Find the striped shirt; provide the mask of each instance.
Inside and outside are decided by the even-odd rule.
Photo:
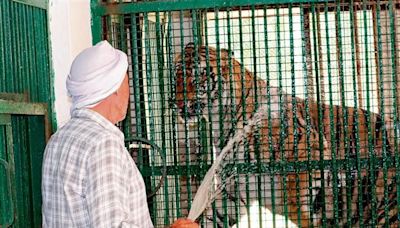
[[[146,199],[145,186],[141,175],[124,145],[124,136],[118,128],[98,113],[88,109],[80,109],[73,112],[71,120],[54,134],[47,145],[44,155],[42,175],[43,219],[43,227],[94,227],[98,228],[107,227],[153,227],[150,217]]]

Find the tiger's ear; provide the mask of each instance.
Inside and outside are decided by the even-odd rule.
[[[185,58],[194,58],[195,56],[194,57],[195,52],[194,48],[195,46],[193,42],[188,43],[185,47],[184,51],[185,55]]]
[[[186,44],[185,49],[190,49],[194,48],[194,42],[188,42],[190,43]]]

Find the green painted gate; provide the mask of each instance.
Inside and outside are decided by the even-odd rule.
[[[17,98],[22,98],[24,97],[16,94],[0,94],[0,159],[2,167],[0,174],[0,203],[1,225],[7,227],[41,227],[41,164],[46,140],[50,134],[50,126],[48,120],[47,104],[13,100],[9,100],[10,96]]]
[[[317,0],[180,0],[135,1],[131,0],[92,0],[92,23],[93,43],[105,39],[128,54],[131,91],[130,116],[122,127],[128,139],[127,144],[145,179],[149,193],[157,192],[147,200],[155,227],[164,227],[178,218],[187,215],[200,182],[213,161],[234,134],[244,127],[259,107],[270,106],[265,125],[255,130],[251,138],[236,146],[226,163],[220,182],[228,180],[222,188],[221,193],[198,220],[202,227],[228,227],[253,221],[264,220],[265,224],[250,227],[284,227],[292,222],[303,227],[398,227],[400,219],[400,146],[400,63],[400,3],[394,0],[382,1],[353,0],[345,1]]]
[[[0,5],[0,227],[41,227],[41,165],[46,139],[51,133],[53,95],[52,86],[52,73],[50,63],[49,36],[48,31],[48,5],[47,0],[1,0]]]

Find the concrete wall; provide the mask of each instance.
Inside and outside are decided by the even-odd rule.
[[[70,110],[71,103],[66,91],[65,82],[68,75],[71,63],[77,54],[84,49],[91,46],[92,42],[90,18],[90,0],[49,0],[49,22],[52,56],[52,61],[54,72],[55,111],[56,111],[57,124],[59,128],[66,123],[70,117],[69,108]]]

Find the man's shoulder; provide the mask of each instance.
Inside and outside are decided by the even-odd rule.
[[[110,138],[111,133],[94,121],[87,119],[83,119],[85,120],[80,119],[72,118],[62,127],[56,131],[56,132],[50,139],[49,143],[53,142],[66,141],[77,143],[81,143],[91,145],[95,145],[99,142],[106,139]]]

